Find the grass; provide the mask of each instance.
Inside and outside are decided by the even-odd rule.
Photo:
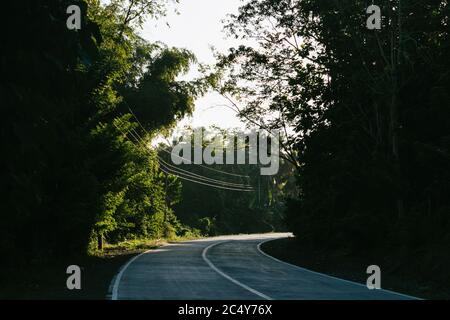
[[[121,242],[117,244],[105,244],[104,249],[101,251],[97,250],[90,253],[95,256],[101,257],[105,257],[116,256],[124,254],[135,254],[143,252],[148,250],[157,249],[168,242],[165,240],[143,239],[137,239],[133,240],[129,240]],[[172,241],[177,241],[176,239]]]
[[[447,269],[442,267],[440,271],[430,269],[430,265],[437,265],[437,260],[427,262],[424,254],[419,254],[406,258],[399,259],[394,250],[381,251],[377,253],[368,252],[355,255],[348,252],[321,251],[304,245],[294,238],[289,238],[267,242],[262,245],[262,250],[267,253],[283,261],[314,271],[365,284],[368,277],[366,270],[369,265],[379,265],[382,272],[382,288],[425,299],[450,300],[450,289]]]
[[[187,241],[191,240],[200,239],[200,236],[190,236],[182,237],[177,236],[166,239],[136,239],[124,241],[117,244],[105,244],[103,251],[95,251],[90,254],[100,257],[117,256],[117,255],[135,253],[135,254],[154,249],[158,248],[165,244],[173,242],[173,243]]]
[[[166,240],[162,239],[157,240],[147,239],[128,240],[114,245],[106,244],[103,251],[94,251],[87,255],[73,257],[65,260],[22,268],[6,269],[0,270],[0,299],[43,300],[102,300],[106,298],[111,281],[123,265],[135,255],[149,250],[156,249],[169,242],[178,242],[192,240],[197,237],[179,237]],[[78,265],[81,269],[82,290],[68,290],[66,286],[67,275],[66,270],[69,265]]]

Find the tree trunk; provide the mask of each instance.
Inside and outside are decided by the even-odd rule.
[[[399,148],[399,138],[398,134],[399,124],[398,98],[399,90],[399,67],[401,56],[402,34],[401,9],[401,0],[398,1],[398,14],[397,29],[398,35],[396,35],[394,24],[391,36],[391,86],[392,90],[391,95],[390,118],[390,130],[391,142],[395,179],[397,183],[401,183],[401,166]],[[399,221],[403,219],[404,215],[404,205],[403,196],[397,192],[396,198],[397,220]]]
[[[97,246],[98,250],[103,250],[103,238],[102,234],[99,233],[97,236]]]

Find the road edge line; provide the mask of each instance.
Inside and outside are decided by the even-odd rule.
[[[137,255],[132,258],[124,265],[120,268],[118,273],[114,276],[110,284],[108,292],[107,298],[110,298],[110,300],[118,300],[118,288],[123,274],[130,265],[138,258],[152,251],[153,250],[148,250],[146,251],[141,253]]]
[[[268,239],[261,242],[257,245],[257,250],[263,255],[275,261],[303,271],[322,276],[332,279],[360,286],[367,288],[365,285],[360,283],[349,280],[343,279],[322,273],[310,270],[278,259],[264,252],[261,248],[262,245],[268,242],[281,239],[283,238],[276,238],[274,239]],[[422,300],[424,299],[420,298],[400,293],[385,289],[380,289],[380,291],[401,296],[402,296],[409,299],[416,300]]]
[[[206,247],[202,252],[202,257],[205,262],[216,272],[223,277],[235,284],[260,297],[265,299],[266,300],[273,300],[272,298],[246,285],[235,279],[223,272],[214,265],[206,256],[208,251],[209,250],[214,247],[220,244],[222,244],[231,241],[224,241],[220,242],[214,243]]]

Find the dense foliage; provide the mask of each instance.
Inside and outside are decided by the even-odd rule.
[[[129,1],[112,1],[106,6],[95,0],[86,2],[55,0],[42,3],[9,2],[6,7],[12,28],[4,32],[1,61],[2,155],[0,254],[12,263],[38,261],[85,252],[93,236],[104,237],[111,241],[143,236],[162,237],[166,231],[179,224],[166,202],[165,179],[159,170],[155,154],[145,146],[146,141],[153,135],[174,125],[178,119],[192,112],[195,93],[191,84],[176,81],[177,75],[186,71],[195,59],[190,52],[147,43],[134,30],[143,23],[146,15],[161,15],[164,9],[163,2]],[[82,9],[82,25],[80,30],[70,30],[66,27],[67,7],[74,4]],[[147,130],[140,130],[140,142],[130,139],[130,129],[139,129],[137,121],[131,113],[132,108]]]
[[[342,248],[356,252],[370,248],[386,248],[407,249],[409,253],[433,250],[440,260],[450,244],[450,137],[449,20],[450,8],[447,1],[436,0],[422,1],[384,0],[374,1],[380,7],[383,18],[381,30],[368,30],[366,10],[373,1],[251,0],[241,7],[237,15],[231,16],[227,28],[231,35],[251,43],[231,50],[221,58],[218,69],[227,79],[219,88],[224,96],[240,98],[235,102],[243,119],[269,130],[287,128],[284,142],[286,153],[297,164],[298,196],[290,201],[287,221],[296,235],[320,248]]]
[[[248,0],[228,22],[226,28],[230,35],[242,40],[242,45],[219,57],[215,72],[195,81],[188,82],[178,80],[197,61],[190,51],[147,42],[137,34],[146,18],[164,16],[167,1],[123,0],[49,0],[38,2],[10,1],[4,4],[5,20],[0,60],[1,146],[0,256],[7,257],[4,264],[23,265],[83,253],[105,240],[112,242],[141,237],[158,238],[201,232],[206,235],[283,230],[282,221],[303,241],[315,247],[344,252],[360,252],[371,249],[412,257],[427,253],[428,267],[449,266],[450,226],[450,73],[449,4],[442,0],[413,1],[397,0],[378,0],[383,17],[381,30],[368,30],[366,8],[374,1],[306,0]],[[195,99],[212,86],[225,96],[249,127],[282,131],[280,173],[274,177],[261,176],[256,165],[170,166],[166,146],[154,149],[150,144],[157,135],[170,133],[180,119],[193,113]],[[66,25],[68,5],[78,5],[82,10],[81,30],[69,30]],[[252,192],[217,187],[246,184]],[[448,261],[437,266],[431,262],[444,257]]]
[[[230,190],[217,190],[183,181],[161,169],[161,151],[150,145],[156,136],[169,134],[179,121],[193,112],[195,98],[205,93],[213,76],[189,82],[178,80],[196,61],[194,55],[186,49],[170,48],[161,43],[149,43],[137,34],[147,18],[158,18],[165,13],[167,1],[115,0],[104,2],[97,0],[50,0],[36,3],[8,2],[5,6],[9,28],[4,32],[0,61],[2,74],[0,88],[2,115],[1,121],[2,163],[0,226],[0,254],[10,266],[24,266],[30,263],[47,263],[102,247],[104,240],[114,243],[129,239],[146,238],[156,239],[190,235],[261,231],[275,229],[274,224],[279,223],[280,204],[276,204],[274,193],[267,188],[269,181],[260,182],[264,194],[270,194],[270,201],[255,200],[255,193],[238,195]],[[81,30],[69,30],[66,24],[69,15],[66,11],[71,4],[81,7]],[[202,174],[201,167],[189,170]],[[276,205],[278,218],[272,212]]]
[[[189,179],[197,180],[205,184],[200,184],[187,180],[182,181],[182,200],[175,207],[175,211],[181,222],[197,229],[206,235],[270,232],[285,230],[284,220],[285,200],[289,195],[294,196],[295,180],[292,176],[293,168],[291,164],[282,160],[277,174],[273,176],[261,175],[259,166],[248,163],[249,153],[248,139],[243,145],[238,146],[236,140],[233,150],[233,159],[236,159],[238,150],[245,149],[246,159],[246,164],[228,163],[209,165],[183,164],[176,167],[170,166],[171,156],[162,147],[159,154],[165,161],[168,170],[181,169],[181,173]],[[213,128],[188,128],[174,140],[174,144],[191,140],[195,131],[201,130],[203,134],[203,151],[207,145],[217,145],[226,149],[222,152],[223,158],[227,158],[227,141],[238,136],[239,130],[232,130],[218,129]],[[192,155],[194,154],[195,142],[192,140],[190,146]],[[189,178],[186,173],[195,174]],[[219,187],[210,187],[211,183]],[[247,185],[247,190],[240,190]]]

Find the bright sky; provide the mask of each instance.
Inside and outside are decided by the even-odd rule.
[[[175,6],[180,14],[175,14],[172,8],[168,10],[168,16],[157,21],[148,21],[140,34],[149,41],[160,41],[172,47],[186,48],[195,54],[200,63],[213,64],[214,58],[211,50],[211,46],[224,53],[229,47],[236,46],[238,43],[232,39],[226,39],[222,21],[230,13],[236,13],[240,4],[242,4],[241,0],[181,0],[179,4]],[[216,93],[210,93],[196,101],[196,109],[192,118],[184,120],[179,126],[190,124],[195,127],[215,125],[224,128],[239,127],[243,126],[232,110],[221,105],[228,104],[226,100]],[[196,73],[192,72],[188,75],[188,79],[194,77]]]

